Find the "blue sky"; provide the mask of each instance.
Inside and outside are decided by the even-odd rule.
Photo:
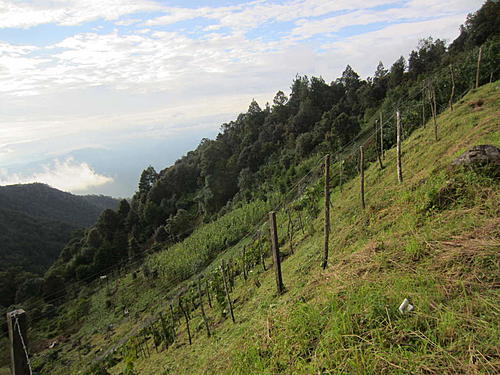
[[[430,36],[453,40],[467,14],[478,9],[483,1],[394,0],[186,1],[123,0],[0,0],[0,185],[38,181],[75,193],[101,193],[116,196],[131,196],[141,170],[151,164],[158,169],[166,167],[187,151],[195,147],[203,137],[214,137],[222,123],[234,119],[237,114],[245,111],[253,97],[263,106],[279,89],[287,92],[295,74],[322,76],[327,82],[336,79],[348,63],[363,77],[371,76],[380,60],[388,67],[401,55],[407,56],[421,38]]]

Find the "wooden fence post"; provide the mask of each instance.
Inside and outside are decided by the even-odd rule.
[[[375,121],[374,133],[375,135],[375,147],[379,163],[380,169],[384,169],[381,156],[382,150],[382,146],[379,150],[378,143],[378,134],[377,121]]]
[[[189,318],[188,314],[184,308],[182,304],[182,300],[180,296],[179,299],[179,307],[185,318],[187,330],[189,340],[189,344],[192,345],[192,340],[190,331]]]
[[[380,154],[383,159],[384,156],[384,147],[383,128],[383,120],[382,111],[380,111],[380,116],[379,120],[380,128]]]
[[[437,115],[436,96],[436,91],[433,87],[432,89],[432,108],[433,108],[432,112],[432,116],[434,119],[434,138],[437,142],[438,139],[437,134]]]
[[[172,328],[175,336],[175,319],[173,307],[171,302],[169,305],[170,307],[170,312],[172,324]]]
[[[482,45],[479,49],[477,64],[476,79],[475,88],[477,89],[479,86],[480,68],[481,59],[482,53]]]
[[[212,304],[210,292],[209,283],[208,279],[206,279],[205,282],[205,289],[207,296],[209,307],[212,308]]]
[[[12,375],[31,375],[31,370],[28,355],[27,326],[27,320],[25,310],[19,309],[11,312],[7,313],[7,319],[11,360],[11,370]]]
[[[343,170],[344,160],[339,158],[338,157],[339,167],[339,187],[341,193],[343,190]]]
[[[266,265],[265,263],[264,248],[262,244],[262,240],[261,238],[262,234],[260,228],[259,230],[259,236],[258,240],[260,253],[260,259],[262,267],[264,272],[267,271]]]
[[[425,99],[426,93],[428,96],[428,91],[425,86],[425,84],[423,84],[422,93],[422,125],[424,128],[426,123],[425,108]]]
[[[242,263],[243,271],[243,275],[245,282],[247,279],[247,275],[246,258],[246,245],[243,246]]]
[[[235,319],[234,316],[232,303],[229,292],[228,283],[226,279],[224,263],[224,261],[221,261],[221,265],[220,267],[224,285],[226,297],[227,297],[228,305],[230,312],[231,318],[233,322],[234,323],[235,323]]]
[[[359,162],[360,178],[360,200],[362,209],[365,209],[364,179],[364,153],[363,146],[360,146],[360,158]]]
[[[400,113],[398,109],[396,113],[397,137],[397,174],[399,183],[403,182],[402,170],[401,165],[401,130]]]
[[[328,260],[329,246],[330,222],[330,156],[328,153],[325,157],[324,183],[324,207],[325,212],[324,225],[324,251],[323,255],[322,268],[325,269],[327,265]]]
[[[201,278],[199,278],[198,281],[198,291],[200,306],[200,308],[205,325],[207,332],[207,337],[210,337],[211,335],[209,324],[204,308],[203,303],[202,295],[201,282]]]
[[[288,208],[287,207],[288,221],[288,234],[290,245],[290,251],[292,255],[294,253],[293,244],[293,222],[290,209]]]
[[[449,67],[450,68],[451,80],[452,85],[451,90],[450,101],[449,99],[450,110],[453,111],[453,102],[455,90],[455,84],[454,75],[453,66],[451,63]]]
[[[272,249],[273,261],[275,272],[276,278],[277,290],[278,296],[284,293],[284,287],[282,278],[281,267],[281,261],[279,251],[279,247],[277,231],[276,217],[276,213],[273,211],[269,213],[270,227],[270,236],[272,245]]]

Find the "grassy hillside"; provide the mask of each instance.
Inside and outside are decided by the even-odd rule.
[[[394,149],[386,151],[383,170],[375,163],[366,170],[366,210],[359,208],[359,179],[355,178],[332,193],[332,230],[330,261],[326,270],[320,268],[323,216],[304,213],[305,231],[295,231],[293,255],[286,234],[286,215],[282,210],[278,214],[281,247],[286,256],[282,265],[286,294],[276,297],[274,274],[267,257],[267,272],[257,265],[250,271],[248,281],[238,276],[232,292],[237,324],[228,317],[223,300],[211,309],[204,302],[213,337],[207,339],[199,308],[191,312],[192,345],[188,344],[184,321],[179,318],[175,343],[156,352],[151,335],[141,336],[150,355],[135,355],[130,334],[136,334],[161,312],[168,316],[168,303],[189,286],[191,272],[200,270],[216,256],[215,249],[223,243],[232,246],[221,256],[227,259],[240,257],[243,245],[251,245],[250,238],[235,244],[274,204],[255,202],[227,214],[217,221],[202,227],[177,247],[150,257],[143,272],[135,278],[130,272],[91,295],[86,287],[74,292],[75,299],[61,308],[61,318],[41,321],[31,336],[40,350],[56,339],[60,344],[53,349],[42,350],[33,361],[40,374],[76,374],[111,349],[118,348],[103,365],[112,374],[348,374],[392,373],[396,374],[497,373],[500,369],[497,328],[500,324],[498,302],[500,226],[498,207],[499,184],[488,172],[450,168],[450,162],[463,151],[478,143],[500,145],[499,96],[496,82],[469,93],[452,111],[446,110],[438,119],[440,139],[434,142],[431,122],[403,141],[403,184],[397,182]],[[320,182],[309,190],[316,208],[322,207]],[[408,297],[416,310],[404,316],[398,312],[398,305]],[[186,272],[172,275],[172,262],[186,268]],[[211,274],[220,263],[220,258],[209,265],[206,275]],[[191,257],[201,248],[207,249],[202,260]],[[160,272],[157,279],[144,276],[152,269]],[[482,99],[482,106],[469,105]]]

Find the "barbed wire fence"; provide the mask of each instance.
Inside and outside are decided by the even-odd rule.
[[[423,83],[421,89],[409,94],[393,105],[389,112],[381,112],[385,121],[373,127],[369,126],[362,130],[356,137],[336,151],[337,157],[336,169],[347,160],[355,158],[358,154],[359,146],[373,145],[376,155],[379,151],[379,133],[381,138],[382,154],[388,149],[394,145],[393,137],[395,112],[403,107],[403,113],[413,113],[416,107],[423,106],[425,111],[425,99],[431,85],[434,87],[441,72],[437,72]],[[308,187],[319,184],[321,173],[317,174],[324,166],[322,154],[313,164],[312,168],[286,191],[282,194],[282,198],[272,210],[284,212],[291,209],[298,199],[303,196]],[[137,325],[111,345],[109,349],[92,360],[92,364],[105,360],[108,356],[121,348],[132,339],[142,334],[144,337],[144,331],[161,320],[156,315],[145,319],[143,323]],[[211,277],[204,271],[193,275],[188,279],[179,277],[169,281],[172,287],[166,294],[166,303],[158,305],[157,312],[172,310],[172,306],[176,300],[180,300],[188,288],[180,283],[196,278],[207,280]],[[125,267],[122,263],[105,269],[78,281],[73,285],[78,287],[89,286],[97,282],[95,278],[100,275],[114,272]],[[248,239],[260,237],[268,222],[266,213],[252,229],[239,239],[239,245]],[[440,101],[439,106],[434,108],[435,112],[441,112],[448,108],[452,108],[452,103],[460,101],[470,90],[469,86],[461,85],[465,87],[456,94],[452,93],[448,102]],[[126,269],[142,264],[144,260],[144,255],[138,255],[127,262]],[[47,299],[53,303],[65,299],[67,295],[59,295],[66,291],[62,291],[48,295]],[[412,126],[404,135],[406,139],[414,129],[427,125],[425,120],[420,125]],[[217,255],[222,257],[233,249],[227,247]],[[37,317],[37,321],[50,317],[52,314],[42,314]],[[381,114],[374,114],[369,122],[375,122]],[[29,364],[29,355],[23,339],[24,350]],[[350,175],[340,176],[345,178],[356,177],[356,172]],[[172,327],[177,324],[173,321],[174,314],[172,312]],[[372,155],[369,161],[373,162],[377,160]],[[416,98],[421,98],[422,103],[415,102]],[[489,77],[491,82],[494,73],[490,73]],[[358,166],[359,160],[352,163]],[[19,326],[16,320],[16,325],[20,332]],[[243,262],[243,268],[248,267]],[[244,270],[239,270],[241,275]],[[123,319],[119,324],[124,323]],[[344,181],[340,180],[340,185]],[[293,229],[293,219],[291,224]]]

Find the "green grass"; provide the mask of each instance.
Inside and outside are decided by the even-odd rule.
[[[498,205],[499,183],[485,172],[451,168],[450,161],[475,144],[500,144],[497,82],[469,93],[451,113],[448,109],[438,118],[440,139],[435,143],[431,124],[417,130],[403,142],[403,183],[398,185],[395,167],[395,149],[386,152],[382,171],[375,162],[366,171],[366,210],[359,208],[359,178],[354,179],[332,192],[332,226],[330,261],[326,270],[320,269],[323,215],[304,214],[305,232],[297,231],[294,237],[294,255],[288,254],[290,248],[286,236],[286,213],[278,212],[280,243],[287,256],[282,265],[286,294],[276,296],[274,274],[267,259],[268,270],[264,272],[259,265],[253,268],[248,280],[237,279],[232,295],[237,323],[233,324],[218,308],[207,309],[213,335],[207,339],[199,310],[192,311],[193,345],[188,346],[183,319],[178,327],[177,340],[172,346],[157,353],[149,340],[151,357],[127,360],[115,353],[116,362],[107,370],[114,375],[125,373],[126,365],[141,375],[194,374],[492,374],[500,372],[498,329],[500,313],[498,305],[500,226]],[[42,351],[34,361],[45,364],[40,374],[75,374],[132,330],[166,309],[170,298],[177,293],[176,281],[189,279],[178,287],[190,284],[189,277],[216,259],[207,269],[214,270],[221,258],[238,257],[244,244],[251,247],[251,239],[235,243],[270,207],[262,202],[255,202],[227,214],[216,222],[203,227],[182,243],[149,258],[147,264],[164,272],[158,280],[133,279],[130,273],[90,296],[80,295],[89,301],[88,312],[76,333],[55,350]],[[321,207],[321,185],[316,183],[311,190],[312,206]],[[406,315],[399,314],[398,305],[408,297],[416,310]],[[220,233],[226,231],[229,247],[221,256],[217,252],[222,246]],[[480,98],[486,102],[480,110],[473,110],[467,103]],[[82,301],[77,299],[66,310],[82,309]],[[131,311],[128,317],[122,316],[125,306]],[[105,332],[108,324],[114,324],[113,331]],[[204,255],[196,259],[198,249]]]

